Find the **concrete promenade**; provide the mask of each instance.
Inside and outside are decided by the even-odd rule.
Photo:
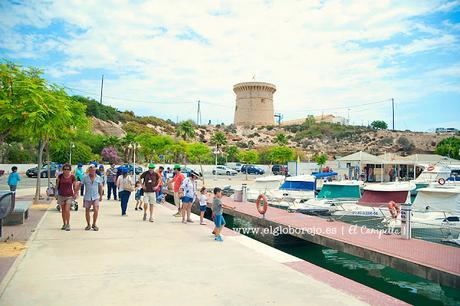
[[[224,243],[214,241],[211,234],[211,225],[203,226],[196,223],[183,225],[178,218],[173,217],[174,208],[169,205],[157,206],[154,223],[141,221],[142,212],[134,211],[134,202],[129,202],[128,217],[120,217],[119,201],[102,201],[99,226],[101,231],[84,231],[84,211],[71,212],[71,232],[60,231],[61,217],[52,204],[26,245],[26,250],[16,261],[0,285],[0,305],[8,306],[35,305],[80,305],[84,306],[101,305],[318,305],[401,305],[405,303],[377,291],[315,266],[230,230],[224,230]]]

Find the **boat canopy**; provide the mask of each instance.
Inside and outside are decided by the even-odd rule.
[[[362,197],[358,202],[359,205],[374,207],[378,207],[383,205],[387,205],[391,201],[401,204],[406,202],[408,198],[408,191],[383,191],[365,190]]]
[[[308,191],[314,191],[316,187],[315,181],[315,177],[310,175],[301,175],[299,176],[287,177],[285,181],[280,187],[281,190],[289,190]]]
[[[341,184],[324,184],[319,194],[318,194],[317,198],[334,199],[342,198],[351,199],[358,199],[361,197],[359,185],[355,184],[351,185],[351,184],[347,185]]]
[[[316,178],[316,179],[329,177],[336,176],[339,174],[336,172],[319,172],[317,173],[315,172],[311,174]]]

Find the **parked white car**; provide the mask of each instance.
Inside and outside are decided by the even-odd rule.
[[[230,162],[226,163],[226,166],[232,169],[237,171],[238,172],[242,171],[241,170],[242,164],[238,162]]]
[[[215,167],[212,172],[214,176],[215,175],[235,175],[238,173],[237,171],[230,168],[222,165],[219,165]]]

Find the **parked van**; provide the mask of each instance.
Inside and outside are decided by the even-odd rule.
[[[241,171],[242,164],[238,162],[227,162],[229,163],[224,164],[228,167],[239,172]]]

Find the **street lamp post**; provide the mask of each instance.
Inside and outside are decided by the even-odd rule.
[[[215,156],[215,165],[214,176],[214,180],[217,180],[217,157],[220,152],[218,148],[216,147],[213,152]]]
[[[69,164],[72,165],[72,149],[76,147],[75,146],[73,142],[71,142],[69,154]]]
[[[133,149],[133,170],[134,180],[136,183],[136,149],[137,149],[141,148],[140,144],[135,143],[131,144],[131,142],[128,147],[129,149]]]

